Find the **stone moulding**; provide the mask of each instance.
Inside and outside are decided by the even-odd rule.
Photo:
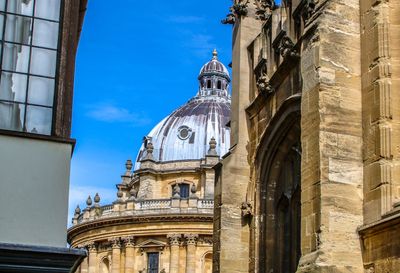
[[[213,222],[213,214],[211,213],[209,214],[188,214],[184,215],[180,214],[160,215],[134,216],[119,216],[99,219],[75,225],[68,230],[68,242],[71,243],[75,237],[87,231],[88,230],[101,227],[101,228],[129,224],[133,225],[143,223],[178,222]]]

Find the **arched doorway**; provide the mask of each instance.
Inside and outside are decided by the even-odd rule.
[[[296,272],[301,253],[301,157],[300,128],[300,111],[299,100],[286,103],[284,108],[277,112],[270,124],[258,152],[258,170],[260,185],[260,191],[256,194],[259,201],[258,212],[260,216],[258,232],[259,243],[258,247],[259,253],[259,272],[290,273]]]

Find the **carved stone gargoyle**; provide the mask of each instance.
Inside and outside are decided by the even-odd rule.
[[[233,5],[231,9],[235,15],[236,14],[238,16],[246,16],[248,12],[248,2],[250,1],[242,2],[241,1]]]
[[[273,92],[274,90],[274,89],[270,83],[270,80],[268,76],[264,72],[258,79],[256,83],[258,89],[260,93],[266,93],[268,94]]]
[[[252,205],[248,202],[243,202],[241,206],[242,217],[247,217],[252,216],[253,212],[252,211]]]
[[[231,12],[225,16],[227,17],[221,20],[222,25],[223,24],[235,24],[236,20],[236,19],[235,15]]]
[[[283,36],[279,47],[278,49],[282,57],[286,58],[287,57],[299,57],[299,55],[295,49],[294,48],[294,44],[291,39],[287,36]]]
[[[256,9],[256,13],[257,19],[264,21],[268,19],[270,17],[271,13],[272,10],[276,8],[276,4],[275,4],[274,0],[257,0],[255,1]]]

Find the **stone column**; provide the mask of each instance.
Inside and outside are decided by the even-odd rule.
[[[179,271],[179,248],[181,235],[179,234],[168,234],[167,237],[170,241],[170,268],[169,272],[172,273],[178,273]]]
[[[134,238],[133,236],[122,238],[123,242],[124,240],[125,248],[125,273],[133,273],[134,271],[135,256],[134,249]]]
[[[196,244],[198,237],[198,235],[196,234],[185,234],[184,236],[186,240],[187,247],[186,262],[186,273],[195,273],[196,269]]]
[[[113,238],[109,240],[112,244],[112,265],[111,272],[114,273],[120,273],[120,263],[121,249],[120,238]]]
[[[85,258],[82,262],[80,266],[80,273],[88,273],[88,258]]]
[[[93,242],[88,245],[88,268],[87,272],[90,273],[95,273],[97,272],[96,268],[97,262],[97,251],[96,244]]]

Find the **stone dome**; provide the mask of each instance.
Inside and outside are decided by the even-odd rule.
[[[198,160],[205,157],[209,149],[209,141],[214,137],[217,143],[216,148],[217,154],[221,156],[227,152],[230,146],[230,128],[226,126],[230,119],[231,102],[228,93],[229,79],[229,73],[225,66],[216,59],[216,51],[214,51],[212,60],[203,66],[204,73],[199,79],[199,90],[196,96],[191,99],[185,104],[174,111],[155,126],[144,139],[143,143],[138,155],[135,169],[139,169],[140,161],[146,158],[147,154],[145,147],[151,142],[152,158],[156,161]],[[211,62],[221,64],[212,67]]]
[[[230,81],[230,78],[229,73],[227,69],[218,59],[218,53],[215,49],[213,52],[213,57],[210,61],[203,65],[203,66],[200,70],[199,77],[199,81],[202,77],[206,76],[211,75],[218,75],[223,77]]]

